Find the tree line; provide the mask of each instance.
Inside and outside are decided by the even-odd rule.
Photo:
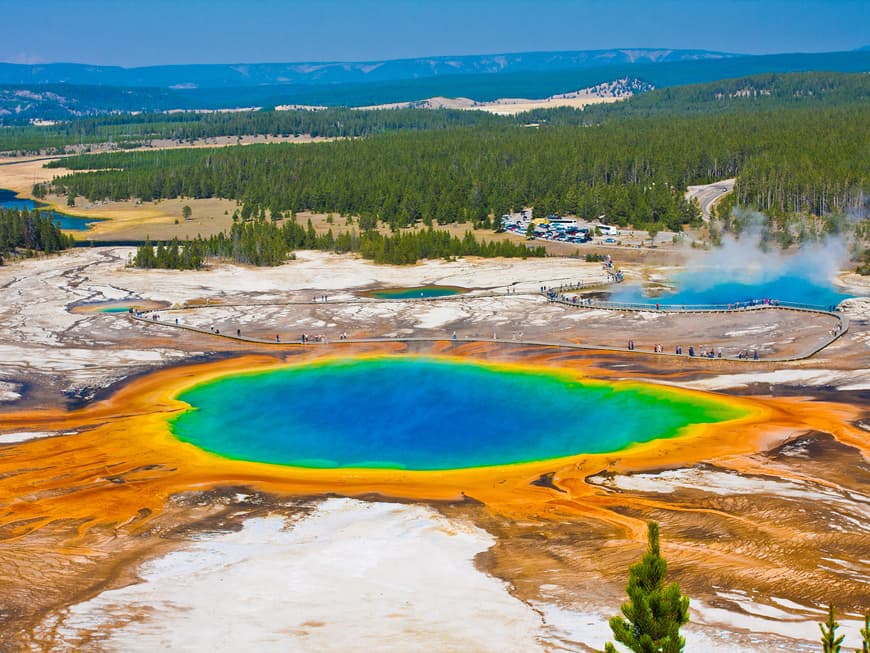
[[[347,231],[334,235],[331,229],[325,234],[316,234],[310,219],[305,229],[294,219],[287,219],[281,227],[274,222],[259,220],[234,223],[230,230],[207,238],[199,237],[182,241],[176,238],[155,244],[148,240],[136,250],[131,264],[139,268],[198,269],[211,257],[258,266],[277,266],[292,258],[295,249],[314,249],[339,253],[358,252],[362,257],[378,263],[399,264],[412,264],[421,259],[449,258],[463,256],[500,257],[545,257],[545,249],[541,247],[530,248],[523,243],[513,243],[507,240],[481,242],[469,231],[461,239],[445,231],[431,228],[385,235],[373,230],[361,232]]]
[[[824,109],[801,108],[719,115],[638,118],[583,127],[559,125],[504,130],[482,125],[435,131],[385,133],[365,139],[304,145],[256,145],[233,148],[111,153],[70,158],[50,165],[92,172],[66,175],[53,180],[54,192],[86,197],[90,200],[139,198],[145,201],[179,197],[219,197],[237,200],[248,213],[268,212],[275,217],[291,211],[331,212],[379,220],[396,228],[416,224],[469,222],[477,226],[492,226],[493,217],[533,205],[536,216],[558,213],[593,217],[604,214],[615,224],[675,230],[698,219],[698,209],[684,201],[685,186],[736,176],[739,204],[764,210],[817,214],[865,211],[870,167],[870,106],[861,104]]]
[[[650,85],[635,79],[624,82],[623,86],[634,90],[636,95],[623,102],[587,106],[583,111],[571,108],[541,109],[513,116],[500,116],[478,111],[416,109],[410,108],[365,110],[334,107],[318,110],[263,110],[230,112],[118,113],[58,122],[53,125],[8,127],[0,130],[0,150],[27,153],[50,151],[61,153],[69,146],[109,143],[120,149],[141,146],[158,139],[185,141],[208,137],[258,135],[288,136],[305,134],[328,137],[364,137],[388,131],[442,129],[473,125],[499,126],[505,128],[530,124],[594,125],[609,121],[664,115],[669,116],[749,111],[768,111],[797,106],[828,107],[862,102],[870,93],[870,80],[864,74],[806,72],[802,73],[765,74],[644,92]]]
[[[27,254],[37,251],[52,253],[63,250],[73,245],[73,237],[65,235],[53,221],[50,214],[24,209],[9,208],[0,210],[0,264],[3,264],[3,256],[22,251]]]
[[[865,73],[802,72],[798,73],[769,73],[659,89],[634,96],[625,102],[588,106],[582,113],[585,124],[594,124],[602,121],[666,115],[671,116],[745,112],[770,111],[799,107],[822,108],[860,104],[870,95],[870,80]]]
[[[442,109],[435,110],[406,108],[365,110],[337,107],[318,110],[267,110],[228,112],[194,112],[139,114],[114,114],[62,122],[53,125],[9,127],[0,130],[0,151],[13,151],[24,154],[48,151],[62,153],[69,146],[109,143],[120,149],[140,147],[160,139],[183,141],[222,136],[238,137],[253,135],[278,136],[294,136],[307,135],[316,137],[359,138],[390,131],[417,130],[438,130],[471,125],[509,126],[516,123],[515,119],[477,111]]]

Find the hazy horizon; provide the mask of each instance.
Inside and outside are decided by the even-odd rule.
[[[737,56],[754,56],[800,54],[823,54],[829,52],[840,52],[859,51],[868,48],[860,47],[847,50],[799,51],[788,51],[764,53],[752,53],[705,49],[701,48],[678,48],[674,47],[646,48],[627,46],[615,46],[610,48],[581,49],[569,50],[525,50],[503,51],[436,54],[426,54],[410,57],[400,57],[380,59],[330,59],[281,60],[261,61],[188,62],[133,65],[103,64],[72,60],[45,61],[26,63],[19,61],[0,60],[0,64],[29,65],[33,66],[64,65],[75,65],[109,67],[128,69],[151,68],[171,66],[216,65],[272,65],[295,64],[357,64],[436,59],[467,57],[504,56],[523,54],[539,54],[568,52],[634,50],[706,51],[719,54]]]
[[[496,4],[479,0],[444,0],[438,3],[403,0],[300,0],[290,3],[277,0],[190,0],[180,5],[168,0],[145,0],[132,4],[101,0],[45,0],[38,4],[0,0],[0,7],[8,25],[33,25],[35,30],[9,29],[0,43],[0,62],[26,64],[75,63],[131,68],[163,65],[334,62],[360,62],[452,56],[618,49],[706,50],[746,55],[846,51],[868,46],[865,26],[870,22],[870,3],[853,0],[813,0],[797,3],[780,0],[723,0],[699,9],[695,3],[666,0],[588,0],[573,2],[558,0],[503,0]]]

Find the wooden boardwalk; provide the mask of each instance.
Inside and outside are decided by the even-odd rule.
[[[838,312],[815,307],[779,303],[775,304],[755,304],[736,308],[723,305],[694,306],[690,305],[678,306],[630,305],[594,300],[588,303],[577,303],[565,297],[563,293],[605,284],[596,283],[561,288],[557,297],[551,297],[545,289],[538,293],[517,293],[495,292],[468,295],[462,294],[439,297],[381,300],[388,302],[427,302],[494,297],[540,296],[550,303],[556,303],[583,310],[604,310],[616,312],[640,312],[722,314],[772,310],[801,312],[832,317],[838,320],[838,327],[829,336],[798,355],[754,358],[729,356],[713,358],[668,352],[653,352],[602,345],[582,344],[564,341],[486,338],[406,336],[359,338],[302,342],[298,340],[284,341],[251,337],[238,334],[216,332],[212,330],[159,319],[159,310],[140,313],[127,313],[129,318],[143,324],[179,329],[240,342],[277,347],[319,347],[340,344],[364,344],[398,342],[480,342],[592,351],[606,351],[651,356],[663,356],[701,362],[736,361],[746,363],[794,362],[811,358],[840,338],[849,330],[849,318]],[[314,301],[204,304],[171,310],[199,310],[211,308],[308,305],[353,304],[373,303],[380,300],[364,299],[331,301]]]

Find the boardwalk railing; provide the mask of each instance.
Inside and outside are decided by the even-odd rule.
[[[801,311],[830,316],[838,319],[838,326],[830,332],[828,336],[803,353],[797,355],[778,357],[767,356],[756,359],[752,357],[729,356],[710,358],[706,356],[692,356],[661,351],[653,353],[604,345],[581,344],[561,341],[502,339],[479,337],[457,337],[455,333],[452,337],[388,336],[381,337],[325,339],[321,341],[273,340],[217,331],[159,319],[160,310],[128,313],[130,318],[144,323],[177,328],[238,341],[260,344],[286,346],[313,346],[327,344],[340,344],[398,342],[482,342],[505,343],[595,351],[625,352],[682,358],[701,361],[788,362],[803,360],[811,357],[840,338],[849,329],[849,319],[843,314],[814,305],[790,302],[769,302],[759,301],[724,305],[660,305],[659,312],[740,312],[758,310],[784,310]],[[542,287],[541,294],[551,302],[577,307],[636,311],[657,311],[654,304],[608,302],[595,300],[579,303],[561,293],[556,295]],[[583,287],[601,286],[604,282],[591,282],[572,286],[569,291]],[[426,298],[427,301],[440,299],[449,300],[458,297],[454,295],[437,298]],[[225,308],[234,305],[216,304],[209,308]],[[411,299],[407,300],[385,300],[391,302],[420,300]],[[203,305],[189,308],[206,308]]]
[[[751,357],[723,357],[729,360],[763,360],[767,362],[785,362],[801,360],[811,357],[840,338],[849,328],[848,317],[837,311],[835,307],[767,299],[756,299],[724,304],[679,305],[653,302],[645,303],[612,302],[577,296],[570,297],[566,294],[581,287],[566,289],[560,287],[559,289],[542,287],[541,293],[550,302],[580,308],[598,309],[618,311],[653,312],[666,313],[670,312],[687,313],[730,313],[769,309],[780,310],[801,311],[829,316],[837,319],[838,324],[823,341],[802,354],[796,356],[780,357],[765,357],[758,359]],[[694,357],[703,360],[706,356],[698,356]],[[660,356],[666,352],[655,352]]]
[[[774,300],[757,300],[737,302],[730,304],[679,304],[648,302],[617,302],[594,299],[587,299],[580,296],[570,297],[566,295],[575,289],[557,293],[549,292],[541,292],[549,301],[566,305],[587,308],[596,308],[614,310],[673,312],[732,312],[763,308],[781,308],[814,311],[834,314],[830,306]]]

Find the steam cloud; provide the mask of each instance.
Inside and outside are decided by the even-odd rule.
[[[826,308],[836,305],[849,296],[836,288],[835,279],[848,259],[848,239],[843,235],[830,235],[820,240],[802,244],[797,252],[783,252],[775,242],[771,242],[766,217],[761,213],[737,210],[733,217],[742,227],[739,237],[726,232],[720,246],[708,251],[692,250],[685,270],[672,278],[676,287],[674,292],[649,296],[641,284],[625,284],[615,288],[610,297],[611,301],[643,304],[660,303],[675,305],[721,305],[767,299]]]
[[[820,240],[802,244],[797,253],[788,253],[781,250],[775,242],[769,242],[768,218],[760,213],[736,208],[733,215],[745,226],[739,236],[728,233],[723,235],[721,246],[708,251],[694,253],[688,264],[686,274],[681,275],[681,282],[698,290],[728,282],[734,282],[750,285],[758,285],[788,276],[802,278],[819,285],[829,285],[844,267],[849,258],[848,239],[842,235],[829,235]]]

